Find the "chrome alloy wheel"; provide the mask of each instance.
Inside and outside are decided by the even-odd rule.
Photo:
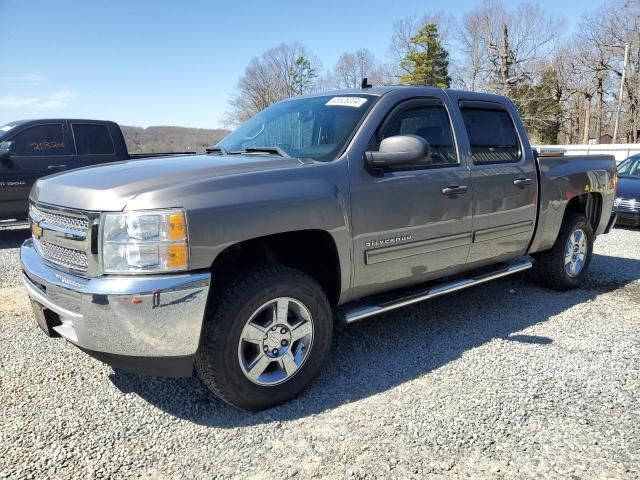
[[[571,235],[567,242],[565,249],[564,267],[567,274],[571,277],[575,277],[579,275],[583,269],[585,264],[588,246],[587,245],[587,237],[585,233],[582,229],[578,228]]]
[[[258,385],[266,386],[279,384],[291,378],[300,368],[308,357],[312,346],[313,336],[313,319],[308,309],[298,300],[287,297],[279,297],[264,304],[253,313],[245,325],[240,336],[238,348],[238,358],[243,372],[250,381]]]

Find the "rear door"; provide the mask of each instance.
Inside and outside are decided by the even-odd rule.
[[[524,135],[522,127],[516,128],[516,112],[499,103],[461,100],[459,104],[468,139],[473,190],[473,241],[469,256],[469,263],[488,263],[524,254],[532,237],[537,210],[537,175],[533,153]]]
[[[121,160],[116,154],[113,138],[107,127],[103,123],[83,121],[84,122],[71,122],[70,127],[74,141],[75,149],[77,155],[74,159],[72,168],[76,168]]]
[[[64,122],[53,122],[45,124],[30,126],[16,132],[5,140],[15,142],[16,153],[9,159],[0,162],[0,215],[4,218],[26,219],[28,208],[28,197],[31,188],[38,178],[64,170],[70,159],[68,139]]]

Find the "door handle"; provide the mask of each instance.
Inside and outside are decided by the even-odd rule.
[[[62,165],[50,165],[47,167],[49,171],[50,170],[60,170],[66,168],[66,165],[64,164],[60,164]]]
[[[463,185],[459,186],[460,185],[449,185],[449,186],[443,189],[442,190],[442,194],[452,196],[450,195],[455,195],[467,193],[468,189],[468,187]]]
[[[527,186],[533,184],[533,179],[529,178],[521,177],[513,181],[514,186],[522,187]]]

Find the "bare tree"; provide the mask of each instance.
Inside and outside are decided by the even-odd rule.
[[[462,30],[459,36],[463,49],[470,49],[470,54],[465,60],[460,72],[465,72],[464,85],[480,86],[508,95],[513,87],[526,81],[530,81],[539,69],[540,62],[544,59],[550,57],[557,48],[560,34],[563,30],[564,21],[548,14],[537,5],[522,2],[513,10],[507,10],[501,0],[485,0],[479,8],[465,15]]]
[[[574,66],[574,73],[570,78],[566,89],[572,93],[572,97],[566,106],[571,121],[579,126],[571,139],[583,142],[600,139],[604,133],[612,133],[613,127],[614,113],[619,103],[622,107],[621,128],[623,140],[636,142],[640,125],[638,121],[640,93],[640,42],[638,38],[640,25],[640,1],[619,0],[582,17],[578,30],[570,42]],[[630,55],[626,81],[623,86],[623,98],[619,98],[618,90],[622,75],[625,44],[630,46]]]
[[[225,124],[233,125],[243,122],[265,108],[276,102],[289,97],[306,93],[313,90],[320,65],[319,60],[304,46],[298,43],[290,43],[269,49],[260,56],[253,59],[246,68],[243,76],[239,79],[235,93],[228,104],[230,108],[226,115]]]
[[[602,66],[611,76],[615,85],[619,85],[623,72],[624,55],[625,45],[629,45],[629,54],[625,81],[623,86],[624,98],[622,104],[623,109],[622,122],[624,134],[623,138],[627,141],[637,142],[640,128],[640,0],[620,0],[602,8],[584,19],[584,33],[592,45],[603,52],[603,56],[606,60]],[[616,103],[618,95],[615,86],[610,86],[612,103]]]
[[[331,74],[330,83],[333,88],[359,88],[363,78],[368,78],[369,82],[374,85],[378,85],[384,83],[383,73],[382,68],[371,51],[365,48],[355,52],[343,53],[339,58]]]
[[[484,15],[490,13],[487,11],[464,15],[462,27],[458,32],[457,37],[457,51],[462,60],[459,63],[459,67],[454,75],[454,82],[464,89],[474,90],[483,90],[488,89],[488,80],[492,67],[489,57],[489,44],[486,39],[486,33],[489,28],[490,22],[490,18]]]

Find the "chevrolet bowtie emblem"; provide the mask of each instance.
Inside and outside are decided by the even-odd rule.
[[[33,235],[35,239],[40,239],[43,233],[43,229],[42,228],[39,224],[38,222],[32,222],[31,229]]]

